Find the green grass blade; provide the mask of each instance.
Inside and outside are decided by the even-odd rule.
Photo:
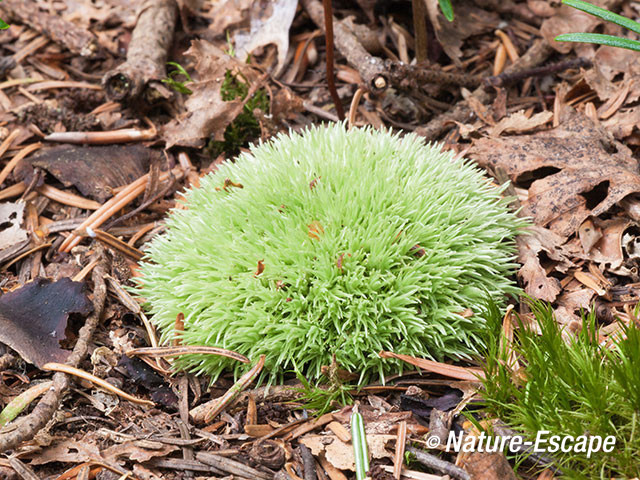
[[[604,20],[621,26],[637,33],[640,33],[640,23],[602,8],[580,0],[562,0],[562,3]]]
[[[590,43],[627,49],[636,51],[640,51],[640,42],[633,40],[610,35],[591,33],[572,33],[559,35],[555,39],[556,41],[579,42]]]
[[[352,442],[354,450],[355,463],[356,467],[356,480],[365,480],[369,468],[368,449],[362,415],[355,408],[351,416],[351,428]]]
[[[9,27],[10,26],[1,19],[0,20],[0,30],[8,29]]]
[[[446,19],[451,22],[454,20],[454,14],[451,2],[451,0],[438,0],[440,8]]]

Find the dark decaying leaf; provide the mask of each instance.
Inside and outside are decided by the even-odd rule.
[[[411,411],[415,415],[429,421],[431,412],[434,408],[445,412],[453,409],[458,406],[463,397],[463,393],[457,389],[451,389],[450,391],[441,396],[435,397],[431,397],[424,399],[419,397],[406,395],[401,395],[400,400],[400,408],[404,411]]]
[[[70,352],[60,348],[59,341],[63,338],[69,313],[89,314],[93,306],[83,292],[83,282],[74,282],[67,278],[54,282],[41,277],[16,290],[0,296],[0,341],[19,353],[23,359],[39,367],[48,362],[65,362]]]
[[[84,195],[102,202],[112,196],[111,192],[113,188],[129,184],[143,175],[147,172],[152,161],[159,157],[158,152],[144,146],[136,145],[90,146],[63,145],[42,150],[32,157],[20,170],[21,179],[29,184],[30,169],[26,168],[29,162],[33,167],[39,167],[46,170],[67,187],[74,186]]]

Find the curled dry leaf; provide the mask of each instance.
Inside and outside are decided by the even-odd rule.
[[[83,284],[66,278],[53,282],[43,278],[39,278],[17,290],[0,296],[0,341],[19,353],[23,359],[40,367],[49,362],[65,362],[70,352],[60,348],[59,341],[63,339],[69,313],[89,314],[93,306],[83,292]]]
[[[565,239],[576,232],[580,225],[590,216],[598,217],[627,196],[640,191],[640,176],[638,172],[638,162],[632,156],[628,148],[614,141],[604,128],[596,125],[587,117],[574,111],[570,111],[558,128],[529,135],[498,138],[485,138],[477,140],[469,151],[469,155],[483,167],[495,170],[502,168],[516,185],[526,181],[532,181],[528,191],[528,198],[522,203],[524,215],[531,216],[536,225],[546,227]]]

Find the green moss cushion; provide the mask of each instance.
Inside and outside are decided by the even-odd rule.
[[[275,378],[294,367],[317,379],[322,365],[329,365],[333,353],[342,367],[361,374],[361,382],[399,368],[395,362],[377,357],[380,350],[438,359],[464,357],[480,348],[481,318],[464,318],[459,314],[468,308],[474,310],[490,296],[501,304],[505,294],[518,292],[511,277],[514,272],[514,238],[524,223],[509,211],[499,192],[477,168],[411,135],[403,137],[369,129],[346,129],[341,125],[313,128],[301,134],[282,135],[221,166],[219,171],[202,179],[201,187],[187,192],[187,209],[173,211],[167,221],[167,231],[150,244],[139,289],[166,341],[173,338],[176,317],[181,311],[185,317],[183,344],[225,347],[256,360],[260,354],[266,354],[266,370]],[[247,368],[228,359],[213,356],[195,355],[180,358],[178,366],[216,377],[225,367]]]

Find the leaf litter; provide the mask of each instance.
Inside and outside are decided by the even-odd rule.
[[[127,147],[63,146],[27,155],[0,185],[1,205],[0,258],[5,269],[0,279],[1,340],[15,351],[13,362],[64,362],[76,337],[67,315],[86,316],[90,307],[78,284],[65,277],[88,274],[97,243],[85,243],[64,254],[52,244],[74,231],[89,212],[43,196],[37,188],[44,184],[106,203],[148,172],[150,155],[182,166],[187,180],[176,180],[176,189],[214,169],[222,158],[210,159],[197,148],[220,139],[250,98],[224,101],[219,90],[228,71],[243,76],[253,92],[264,87],[269,93],[271,112],[255,113],[261,137],[334,118],[326,82],[320,26],[311,22],[307,13],[314,1],[286,2],[179,2],[184,31],[177,33],[171,58],[184,66],[194,80],[187,87],[195,93],[146,108],[106,102],[98,84],[100,75],[123,60],[137,18],[132,6],[119,0],[98,3],[60,2],[61,17],[96,35],[101,56],[91,62],[68,55],[65,35],[49,40],[45,33],[16,22],[2,34],[0,75],[15,83],[0,87],[0,142],[19,129],[19,136],[0,148],[3,167],[43,135],[72,127],[104,130],[139,127],[145,114],[162,132],[157,140]],[[522,212],[536,224],[518,240],[521,284],[530,296],[552,302],[557,321],[575,330],[583,310],[595,308],[604,336],[616,334],[617,320],[637,321],[630,306],[638,302],[640,275],[640,178],[636,159],[639,135],[640,61],[636,53],[602,47],[552,42],[553,36],[566,31],[620,32],[583,13],[547,2],[454,4],[456,22],[448,24],[435,1],[424,1],[430,23],[428,64],[466,75],[489,75],[524,60],[510,57],[500,67],[498,50],[508,42],[494,31],[499,27],[525,61],[536,53],[552,50],[591,59],[591,67],[524,79],[486,95],[480,91],[466,92],[452,84],[428,85],[410,76],[398,82],[380,96],[369,94],[354,108],[356,125],[371,124],[413,130],[459,108],[463,96],[472,105],[468,115],[444,120],[445,131],[429,140],[442,140],[500,178],[501,171],[510,179]],[[95,476],[100,469],[140,478],[177,478],[177,471],[190,470],[197,475],[272,478],[284,471],[291,478],[310,475],[308,465],[337,479],[352,476],[352,446],[336,432],[346,431],[349,410],[337,408],[320,422],[307,417],[295,384],[249,389],[229,403],[209,425],[193,425],[187,411],[226,394],[234,380],[227,376],[212,385],[184,373],[168,378],[153,357],[133,370],[123,353],[149,344],[139,309],[130,310],[112,297],[93,342],[112,353],[92,356],[84,367],[138,395],[171,394],[171,399],[148,411],[124,401],[107,402],[108,395],[79,382],[60,408],[68,417],[39,432],[36,444],[23,443],[20,457],[42,478],[56,478],[65,469],[69,478],[80,478],[82,467]],[[388,478],[401,422],[406,422],[408,438],[422,442],[440,409],[456,414],[474,400],[475,382],[464,387],[448,377],[454,366],[432,363],[421,377],[405,375],[354,394],[365,420],[377,478]],[[377,37],[378,48],[367,53],[389,63],[412,59],[418,41],[409,9],[399,15],[377,2],[361,0],[348,9],[338,5],[335,15],[364,46],[367,34]],[[137,205],[120,201],[118,211],[105,211],[110,218],[131,215],[108,231],[140,247],[162,228],[163,214],[175,205],[172,189],[155,189],[153,180],[133,193],[149,192]],[[502,455],[492,458],[443,456],[450,466],[461,465],[475,478],[509,478],[514,474]],[[28,388],[28,379],[47,380],[51,375],[30,366],[3,370],[3,403]],[[347,61],[338,54],[339,95],[349,102],[365,76],[367,62]],[[125,284],[136,267],[107,246],[112,278]],[[325,231],[317,221],[308,224],[308,236],[316,242]],[[79,82],[40,90],[39,84],[54,79]],[[453,414],[444,430],[470,427]],[[278,464],[259,453],[259,445],[278,452]],[[455,366],[457,376],[474,374],[476,365]],[[83,82],[97,86],[93,100],[77,86]],[[351,254],[338,251],[335,268],[339,272]],[[413,464],[401,478],[424,478]],[[91,118],[91,122],[63,122],[60,115]],[[13,1],[0,2],[0,17],[8,16]],[[39,277],[44,273],[65,278],[52,284]],[[258,279],[270,266],[258,261],[255,272]],[[13,56],[19,67],[4,68],[3,60]],[[620,2],[608,0],[598,4],[616,10]],[[525,67],[545,65],[547,54]],[[158,370],[152,381],[140,371]],[[281,16],[271,15],[279,4],[285,6]],[[632,6],[622,5],[624,14],[633,16]],[[423,468],[440,475],[445,473],[430,465]],[[311,454],[306,457],[301,445],[310,444]],[[296,75],[281,83],[289,69]]]

